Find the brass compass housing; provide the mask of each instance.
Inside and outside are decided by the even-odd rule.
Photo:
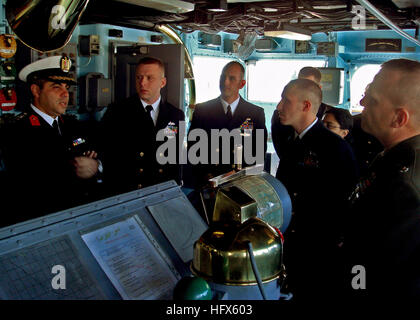
[[[283,248],[281,238],[277,231],[265,222],[257,217],[257,209],[256,202],[245,193],[235,186],[219,189],[216,199],[213,222],[209,228],[194,245],[194,256],[191,268],[194,274],[207,280],[217,283],[228,285],[255,285],[257,282],[253,271],[247,246],[248,241],[252,244],[255,259],[260,276],[263,282],[271,281],[279,277],[282,271],[282,252]]]

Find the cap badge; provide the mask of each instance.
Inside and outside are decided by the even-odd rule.
[[[71,61],[68,57],[64,56],[63,56],[60,61],[60,67],[63,72],[69,72],[71,65]]]

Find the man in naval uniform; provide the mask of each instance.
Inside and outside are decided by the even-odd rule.
[[[77,120],[65,114],[69,99],[69,86],[76,83],[69,73],[71,61],[68,57],[53,56],[32,63],[23,68],[19,74],[19,79],[29,84],[32,95],[32,103],[24,112],[17,116],[8,129],[6,142],[5,155],[7,166],[11,177],[13,193],[15,197],[7,214],[11,218],[10,222],[17,222],[78,205],[90,201],[91,194],[96,188],[98,170],[100,163],[96,158],[96,153],[88,143],[88,140]]]
[[[179,159],[179,139],[183,139],[179,134],[180,122],[185,120],[183,111],[162,99],[160,91],[166,84],[165,70],[163,62],[153,57],[145,57],[140,60],[136,68],[136,88],[137,94],[110,106],[102,119],[103,134],[102,135],[104,175],[104,182],[111,193],[120,193],[142,188],[170,180],[174,180],[179,184],[181,181]],[[157,132],[163,129],[167,135],[164,140],[175,138],[177,148],[176,163],[161,164],[158,158],[169,157],[169,155],[156,154],[163,141],[157,141]]]
[[[291,126],[282,125],[279,118],[277,109],[275,109],[271,121],[271,134],[273,145],[277,154],[280,158],[284,150],[283,146],[287,142],[283,140],[295,131]],[[306,79],[311,80],[318,84],[321,88],[321,79],[322,75],[318,68],[307,66],[309,67],[304,67],[300,70],[298,75],[298,79]],[[318,119],[322,120],[324,113],[332,107],[321,102],[321,104],[318,110],[317,115]]]
[[[217,149],[211,148],[211,133],[212,129],[222,130],[226,128],[229,132],[234,129],[247,129],[252,132],[252,157],[256,161],[248,163],[244,155],[242,158],[242,166],[255,165],[258,158],[262,159],[261,164],[263,164],[265,154],[267,147],[267,130],[265,124],[265,117],[263,108],[254,105],[244,100],[239,94],[239,90],[243,88],[246,84],[244,67],[238,62],[232,61],[225,66],[222,71],[219,84],[221,93],[220,97],[197,105],[194,111],[189,134],[195,129],[202,129],[207,133],[209,144],[207,164],[197,164],[192,167],[192,173],[194,180],[193,185],[196,190],[198,190],[205,186],[210,178],[229,172],[236,168],[235,162],[239,162],[234,156],[236,147],[232,142],[229,149],[230,155],[230,160],[228,164],[222,164],[223,150],[222,143],[219,141]],[[263,130],[261,137],[260,148],[263,144],[263,154],[257,155],[257,135],[256,130]],[[219,164],[212,164],[212,152],[218,152]],[[246,146],[243,138],[241,137],[243,152],[250,152],[251,150],[245,150]],[[189,143],[190,148],[193,144]]]
[[[297,299],[308,299],[324,296],[331,297],[339,284],[337,279],[344,279],[341,272],[342,262],[340,258],[340,247],[342,239],[342,221],[346,202],[357,181],[357,165],[350,145],[343,139],[324,127],[316,115],[322,99],[322,93],[320,87],[313,81],[305,79],[298,79],[290,82],[283,90],[282,98],[277,107],[279,118],[282,125],[289,125],[295,130],[285,138],[284,152],[281,158],[276,176],[285,186],[288,191],[292,201],[293,216],[290,225],[285,234],[285,264],[290,277],[290,290],[295,294]]]
[[[344,239],[344,247],[349,249],[349,265],[348,274],[351,278],[348,282],[351,292],[357,296],[380,297],[394,301],[400,298],[420,298],[420,62],[404,59],[395,59],[384,63],[359,104],[365,107],[362,114],[362,129],[377,138],[384,147],[384,151],[379,154],[368,170],[368,175],[361,180],[351,198],[353,205],[349,219],[349,227]]]
[[[364,131],[361,126],[361,121],[362,113],[357,115],[353,116],[353,127],[351,131],[351,136],[352,140],[351,144],[355,154],[359,167],[360,176],[366,175],[368,169],[372,162],[381,151],[383,151],[383,147],[381,143],[373,136]]]

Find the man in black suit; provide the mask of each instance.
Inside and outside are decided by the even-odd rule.
[[[194,129],[203,129],[207,134],[209,143],[207,164],[198,164],[193,166],[192,172],[195,180],[194,187],[198,190],[206,185],[210,178],[229,172],[236,168],[235,162],[238,162],[234,155],[236,147],[232,142],[229,149],[230,155],[230,160],[227,164],[222,162],[223,154],[223,147],[221,142],[217,143],[218,149],[211,148],[211,131],[215,129],[219,130],[226,129],[230,132],[234,129],[250,129],[252,133],[252,156],[247,158],[245,154],[242,158],[242,166],[255,165],[258,160],[263,164],[266,148],[267,131],[265,125],[265,117],[263,109],[244,100],[239,94],[239,90],[245,86],[246,82],[244,78],[245,73],[244,68],[239,62],[232,61],[225,66],[222,71],[219,84],[221,93],[221,97],[196,105],[189,131],[189,138]],[[242,137],[239,145],[243,146],[243,152],[250,154],[251,150],[247,149],[246,143]],[[218,153],[219,164],[212,163],[212,158],[216,155],[213,153]],[[259,144],[257,147],[257,139],[260,137]],[[189,147],[195,144],[189,143]],[[257,149],[261,150],[259,154]],[[256,132],[260,129],[259,133]]]
[[[322,91],[315,82],[305,79],[298,79],[290,82],[284,89],[281,100],[277,107],[279,118],[282,125],[290,125],[294,131],[285,138],[284,150],[276,176],[285,186],[288,191],[292,201],[293,214],[291,223],[285,234],[285,261],[290,277],[290,284],[292,292],[300,299],[310,298],[323,293],[333,295],[333,290],[339,284],[338,279],[343,279],[340,267],[342,262],[339,257],[342,232],[342,222],[345,207],[348,198],[357,180],[357,165],[351,148],[348,143],[337,135],[326,129],[316,115],[322,99]]]
[[[282,140],[294,131],[290,126],[285,126],[281,124],[278,115],[278,111],[274,109],[273,115],[271,121],[271,134],[273,145],[280,159],[283,150],[282,146],[285,142]],[[298,79],[305,79],[312,80],[320,86],[322,76],[320,70],[314,67],[303,67],[299,72]],[[321,102],[321,104],[318,110],[317,115],[318,119],[322,120],[324,113],[332,107]]]
[[[157,154],[159,148],[164,142],[157,140],[157,133],[163,129],[166,135],[165,140],[175,138],[177,147],[179,146],[179,138],[180,121],[185,121],[183,111],[165,101],[161,97],[160,91],[166,84],[164,64],[158,59],[150,57],[140,59],[136,69],[136,88],[137,94],[110,106],[102,119],[102,143],[104,174],[104,182],[111,193],[120,193],[138,189],[173,179],[180,184],[180,168],[178,160],[178,147],[176,157],[162,153]],[[173,163],[161,164],[164,157],[176,159]]]
[[[384,151],[377,156],[368,169],[368,175],[359,182],[352,197],[353,205],[349,218],[348,229],[345,239],[344,246],[349,249],[349,263],[348,276],[355,265],[359,267],[347,284],[352,286],[351,292],[360,297],[366,295],[371,298],[378,298],[391,301],[410,298],[419,302],[420,294],[420,62],[406,59],[395,59],[384,63],[360,103],[364,108],[361,121],[362,129],[377,138],[384,147]]]
[[[97,182],[96,177],[100,163],[96,158],[96,152],[89,146],[87,138],[82,129],[81,124],[72,117],[64,114],[67,108],[69,99],[69,86],[76,83],[68,73],[72,62],[67,57],[53,56],[32,63],[23,68],[19,74],[19,78],[30,85],[30,90],[32,94],[32,104],[22,113],[18,115],[7,130],[5,142],[5,162],[11,178],[13,199],[10,210],[7,214],[9,222],[15,222],[29,219],[78,205],[91,200],[91,192],[95,191]]]

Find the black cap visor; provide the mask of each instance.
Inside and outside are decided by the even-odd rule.
[[[66,83],[70,85],[75,85],[78,83],[74,80],[75,79],[68,74],[70,73],[64,72],[59,68],[56,68],[52,69],[47,69],[39,71],[34,72],[29,75],[28,76],[28,83],[33,83],[38,80],[45,80],[54,82],[59,83]]]

